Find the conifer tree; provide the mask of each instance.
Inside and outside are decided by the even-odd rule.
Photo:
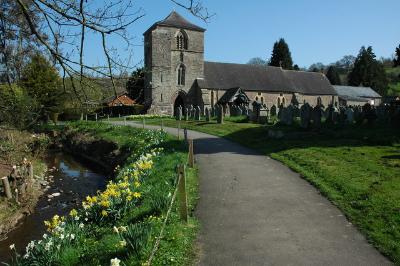
[[[394,61],[394,67],[400,66],[400,44],[397,48],[396,46],[396,49]]]
[[[335,66],[329,66],[327,71],[326,76],[332,85],[341,85],[341,82],[339,74]]]
[[[280,40],[274,43],[273,49],[269,65],[278,67],[280,66],[284,69],[293,69],[293,63],[288,45],[282,37]]]
[[[384,68],[382,63],[375,59],[375,55],[372,50],[371,46],[367,47],[369,48],[362,47],[354,63],[354,65],[348,77],[348,81],[349,85],[354,86],[363,86],[370,87],[380,93],[384,95],[387,89],[388,82]]]

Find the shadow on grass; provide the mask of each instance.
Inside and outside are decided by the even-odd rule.
[[[371,127],[363,125],[357,125],[344,127],[336,126],[327,126],[319,131],[311,130],[305,130],[295,126],[291,127],[275,125],[276,126],[255,127],[242,129],[223,136],[228,139],[261,152],[268,155],[282,151],[295,148],[320,147],[339,147],[343,146],[347,147],[370,146],[391,146],[400,144],[400,129],[387,126],[379,126]],[[284,134],[282,138],[272,138],[268,136],[268,130],[280,131]]]

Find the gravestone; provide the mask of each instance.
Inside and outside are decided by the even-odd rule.
[[[307,103],[306,103],[302,105],[300,109],[300,113],[301,127],[307,129],[305,128],[309,128],[311,116],[312,109],[310,105]]]
[[[270,115],[272,116],[276,116],[277,114],[277,107],[274,105],[272,105],[270,111]]]
[[[180,106],[176,109],[178,109],[177,112],[177,120],[181,121],[182,119],[182,107]]]
[[[205,111],[205,118],[208,123],[210,120],[210,113],[208,108],[206,106]]]
[[[196,121],[200,121],[201,119],[201,109],[198,105],[195,109],[195,119]]]
[[[348,107],[345,111],[346,119],[346,123],[349,124],[353,124],[354,120],[354,112],[352,108],[353,107]]]
[[[258,123],[262,124],[266,124],[268,121],[269,116],[269,112],[268,108],[263,108],[259,110]]]
[[[249,111],[247,107],[245,105],[242,110],[242,115],[244,115],[248,116],[249,115]]]
[[[216,113],[217,111],[217,123],[222,124],[223,124],[224,116],[224,111],[222,106],[220,104],[217,108]]]
[[[323,111],[322,106],[318,105],[313,108],[312,113],[313,127],[318,129],[321,128],[321,120],[323,115]]]
[[[188,121],[189,117],[189,110],[186,106],[185,111],[185,121]]]

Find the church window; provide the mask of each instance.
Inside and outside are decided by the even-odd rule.
[[[185,69],[184,65],[180,65],[178,69],[178,85],[185,85]]]
[[[256,96],[255,100],[258,101],[258,96]]]
[[[259,95],[261,95],[260,91],[258,94]]]
[[[181,31],[177,34],[176,39],[177,49],[183,50],[187,50],[188,48],[188,39],[186,35],[183,31]]]
[[[163,94],[161,93],[160,97],[160,101],[163,102]]]
[[[280,106],[281,104],[281,100],[279,96],[277,100],[277,105]]]
[[[264,104],[264,99],[265,98],[261,97],[261,103]]]
[[[183,62],[184,58],[183,52],[181,52],[180,55],[180,62]]]
[[[163,82],[163,74],[161,72],[160,78],[160,82]]]

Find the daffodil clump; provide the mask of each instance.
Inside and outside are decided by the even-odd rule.
[[[72,245],[82,245],[86,240],[91,228],[95,226],[108,227],[113,224],[118,223],[119,219],[123,218],[125,213],[139,206],[146,192],[142,190],[142,185],[146,180],[150,173],[154,165],[154,161],[158,158],[163,150],[162,148],[156,148],[144,153],[131,163],[121,169],[117,166],[118,175],[115,181],[110,181],[107,185],[105,191],[98,191],[96,195],[88,196],[82,203],[82,208],[71,210],[68,215],[64,216],[56,215],[49,220],[44,222],[46,226],[48,233],[43,235],[43,239],[36,241],[32,241],[26,248],[26,252],[22,257],[16,254],[17,261],[17,265],[51,265],[56,264],[63,249],[70,247]],[[119,243],[120,248],[126,247],[127,243],[122,237]],[[118,232],[124,232],[129,228],[123,226],[118,228]],[[118,265],[119,261],[117,258],[110,263],[114,265]],[[153,141],[153,144],[162,142],[162,137],[157,141]]]

